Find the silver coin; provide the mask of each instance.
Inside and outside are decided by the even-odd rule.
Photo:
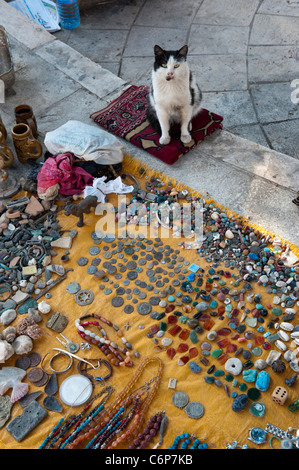
[[[186,406],[185,411],[188,416],[193,419],[198,419],[202,417],[204,413],[204,409],[203,405],[199,402],[191,402]]]
[[[81,288],[80,284],[76,282],[72,282],[67,285],[66,290],[69,293],[74,294],[78,292]]]
[[[181,409],[182,408],[183,408],[188,404],[189,400],[189,399],[188,395],[184,392],[178,391],[179,392],[175,392],[172,397],[172,401],[175,406]]]
[[[145,302],[140,302],[142,303],[138,304],[137,309],[138,313],[142,315],[146,315],[152,312],[152,307],[149,303]]]

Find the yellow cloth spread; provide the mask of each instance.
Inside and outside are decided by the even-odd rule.
[[[124,314],[123,309],[127,301],[124,294],[125,304],[120,307],[113,307],[110,302],[115,295],[115,283],[122,287],[126,272],[120,280],[115,279],[113,274],[108,276],[112,279],[105,284],[113,291],[108,296],[99,287],[101,280],[87,273],[87,268],[93,258],[89,253],[89,248],[94,245],[91,236],[99,216],[95,216],[92,208],[91,214],[84,214],[84,227],[77,228],[77,218],[73,216],[65,216],[62,211],[59,217],[60,225],[65,229],[79,230],[70,250],[69,260],[64,263],[60,262],[65,249],[57,249],[57,256],[52,260],[53,264],[63,264],[65,268],[72,268],[65,280],[51,290],[52,296],[49,300],[41,298],[51,305],[51,313],[43,315],[43,321],[39,324],[43,332],[43,338],[34,341],[34,350],[43,357],[50,351],[43,365],[48,372],[48,360],[54,353],[51,348],[64,348],[56,339],[57,333],[44,325],[50,315],[57,311],[68,317],[68,324],[62,334],[78,343],[82,341],[75,328],[75,320],[80,317],[89,313],[99,314],[110,320],[120,328],[127,339],[140,354],[139,358],[133,358],[134,367],[113,367],[113,375],[107,382],[114,387],[114,392],[105,406],[109,405],[127,385],[144,359],[151,357],[159,357],[163,363],[162,378],[156,394],[146,414],[146,420],[159,411],[165,411],[168,417],[168,424],[161,449],[167,449],[177,435],[187,432],[192,433],[211,448],[224,449],[228,443],[235,441],[242,445],[247,444],[252,448],[266,449],[270,447],[270,433],[265,444],[257,445],[248,440],[250,428],[257,427],[265,429],[267,422],[285,430],[290,426],[296,428],[298,421],[297,412],[289,412],[288,405],[298,399],[298,384],[288,388],[284,383],[285,379],[295,374],[287,364],[285,372],[281,374],[274,373],[269,365],[265,370],[271,377],[269,389],[261,394],[259,400],[263,402],[266,410],[263,417],[253,417],[249,411],[250,404],[242,411],[237,413],[232,410],[233,399],[231,395],[234,390],[240,395],[239,385],[244,382],[242,374],[236,377],[239,384],[235,387],[221,376],[222,386],[206,383],[204,379],[210,366],[215,364],[215,370],[224,370],[224,366],[211,356],[207,356],[210,365],[206,366],[198,360],[202,357],[201,345],[206,339],[207,331],[198,334],[199,343],[193,345],[188,337],[187,341],[180,340],[178,336],[173,337],[166,332],[164,337],[170,337],[174,340],[170,347],[177,348],[180,343],[187,343],[189,347],[196,347],[200,353],[193,360],[201,366],[201,372],[196,374],[191,371],[188,363],[182,366],[177,365],[178,359],[186,353],[177,353],[172,360],[167,356],[166,350],[157,351],[153,338],[146,337],[150,327],[160,323],[149,316],[137,314],[136,303],[133,314]],[[22,442],[17,442],[5,429],[6,424],[0,431],[0,449],[37,449],[60,419],[64,416],[80,412],[85,405],[71,408],[63,403],[63,413],[49,411],[47,416]],[[177,408],[172,402],[172,396],[177,390],[187,393],[190,402],[197,401],[204,406],[204,414],[200,419],[189,418],[184,409]],[[123,171],[130,173],[138,179],[143,187],[150,176],[154,175],[169,183],[167,176],[158,174],[142,165],[138,161],[126,156]],[[180,256],[191,263],[195,263],[205,270],[204,279],[208,277],[207,271],[210,266],[195,250],[185,250],[179,247],[180,238],[171,238],[163,241],[175,250],[180,249]],[[90,305],[80,306],[75,302],[74,295],[66,292],[66,287],[71,282],[78,282],[82,289],[90,289],[94,295],[94,300]],[[276,404],[272,398],[273,391],[278,385],[288,390],[288,399],[284,405]],[[104,354],[94,345],[91,350],[79,350],[76,354],[83,358],[105,358]],[[262,294],[262,305],[272,304],[273,294],[267,294],[265,287],[253,284],[253,292]],[[143,373],[136,387],[151,379],[157,372],[158,367],[153,362]],[[78,362],[75,358],[72,368],[65,373],[57,375],[59,386],[68,377],[78,373],[77,366]],[[228,326],[227,318],[221,320],[217,317],[211,317],[215,322],[212,330]],[[46,395],[43,391],[44,387],[36,387],[29,382],[29,393],[39,390],[43,392],[37,400],[41,405]],[[12,408],[11,419],[22,414],[23,408],[16,402]],[[102,324],[103,328],[107,331],[109,338],[119,344],[121,339],[109,328]],[[54,363],[57,370],[65,368],[67,363],[66,358],[57,358]],[[138,275],[138,279],[149,283],[145,265]],[[90,260],[87,266],[78,266],[77,262],[80,256],[85,256]],[[102,269],[105,242],[98,245],[101,250],[99,255],[101,262],[98,269]],[[2,366],[13,366],[17,358],[16,354]],[[262,355],[252,359],[253,363],[258,358],[266,359],[270,351],[262,350]],[[108,370],[102,365],[100,369],[95,375],[106,375]],[[159,442],[159,434],[150,443],[148,448],[152,448]],[[233,343],[245,349],[249,341],[239,344],[237,340],[229,340]],[[169,379],[176,379],[176,389],[169,388]],[[216,342],[219,338],[210,342],[213,350],[218,348]],[[232,288],[233,278],[227,278],[227,287]],[[171,182],[179,190],[184,188],[179,182]],[[101,390],[101,384],[96,384],[93,394]],[[130,440],[120,445],[122,449],[128,448]],[[186,315],[191,318],[197,311],[193,306],[192,312]],[[298,247],[290,246],[297,256],[299,252]],[[246,327],[258,335],[263,335],[254,328]],[[153,310],[163,312],[163,307],[155,306]],[[133,290],[136,286],[133,280],[128,287]],[[230,396],[226,394],[224,388],[225,383],[228,387]],[[19,315],[12,325],[20,321],[23,317]],[[254,387],[255,383],[247,383],[247,389]],[[147,170],[141,175],[139,171],[141,166]],[[146,302],[153,294],[144,290],[147,294]],[[279,447],[279,442],[275,440],[272,447]],[[113,196],[109,196],[109,202],[117,201]],[[178,321],[178,325],[184,328],[189,328]],[[230,216],[238,216],[226,209]],[[124,256],[131,261],[131,255]],[[182,312],[182,305],[176,308]],[[167,321],[167,315],[161,320]],[[228,353],[229,357],[233,357],[233,353]],[[296,317],[292,324],[297,324]],[[277,348],[272,344],[271,350]],[[6,394],[12,393],[10,388]],[[59,392],[55,395],[59,400]],[[176,293],[181,287],[176,287]],[[126,329],[127,321],[130,326]],[[131,296],[138,299],[138,295]]]

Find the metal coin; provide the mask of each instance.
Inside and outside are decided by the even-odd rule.
[[[182,408],[183,408],[188,404],[189,400],[189,399],[188,395],[184,392],[178,391],[179,392],[175,392],[172,397],[172,401],[175,406],[181,409]]]
[[[107,268],[107,273],[110,274],[115,274],[117,270],[117,268],[113,265],[110,264]]]
[[[102,279],[106,274],[104,270],[97,270],[99,271],[95,272],[94,276],[99,279]]]
[[[24,370],[28,369],[30,366],[30,359],[26,356],[21,356],[23,357],[19,357],[15,362],[15,367],[17,367]]]
[[[78,291],[75,296],[75,301],[80,305],[88,305],[93,302],[94,298],[94,294],[89,290],[87,289],[83,289],[79,291]]]
[[[138,276],[137,272],[133,271],[129,271],[127,275],[127,277],[129,280],[133,280],[137,278]]]
[[[140,292],[138,298],[141,300],[145,299],[147,296],[148,295],[144,292]]]
[[[111,302],[113,307],[119,307],[123,305],[124,301],[125,300],[121,297],[114,297]]]
[[[115,241],[115,236],[111,234],[112,235],[105,235],[102,239],[103,241],[107,243],[111,243]]]
[[[99,258],[93,258],[91,263],[93,266],[97,266],[101,263],[101,259]]]
[[[80,257],[77,262],[78,265],[81,266],[85,266],[88,262],[88,258],[84,257]]]
[[[137,263],[134,261],[129,261],[126,266],[127,266],[127,269],[132,270],[133,270],[137,267]]]
[[[204,409],[203,405],[199,402],[191,402],[186,406],[185,411],[188,416],[193,419],[198,419],[202,417],[204,413]]]
[[[89,266],[87,269],[87,273],[90,274],[95,274],[96,270],[97,272],[97,267],[95,266]]]
[[[131,305],[126,305],[123,310],[125,312],[123,313],[129,314],[133,312],[134,311],[134,307]]]
[[[89,254],[94,255],[96,255],[100,253],[100,248],[96,246],[92,246],[89,250]]]
[[[43,376],[42,377],[39,381],[35,382],[34,383],[35,386],[39,387],[43,386],[48,383],[49,375],[45,372],[43,372]]]
[[[27,374],[27,377],[30,382],[35,384],[35,383],[40,381],[43,378],[44,372],[41,368],[36,367],[31,369],[30,370]]]
[[[155,306],[159,304],[160,300],[160,297],[156,296],[151,297],[149,298],[149,302],[150,304]]]
[[[81,288],[80,284],[76,282],[72,282],[67,285],[66,290],[68,293],[73,294],[77,293]]]
[[[123,295],[125,293],[125,289],[122,287],[118,287],[116,291],[116,294],[119,295]]]
[[[41,360],[41,356],[40,354],[36,352],[32,352],[27,356],[30,360],[30,367],[35,367],[39,364]]]
[[[103,235],[104,234],[100,231],[95,231],[91,234],[91,238],[94,240],[97,239],[101,239]]]
[[[152,312],[152,306],[147,302],[142,302],[138,304],[137,309],[138,313],[142,315],[146,315]]]

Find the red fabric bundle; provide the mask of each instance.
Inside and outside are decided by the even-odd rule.
[[[90,115],[90,118],[108,131],[126,140],[148,152],[166,163],[171,165],[214,131],[222,128],[222,117],[203,108],[200,112],[192,121],[192,132],[191,130],[192,141],[188,144],[182,143],[180,139],[180,133],[178,132],[176,137],[173,137],[168,145],[163,146],[159,144],[159,140],[160,136],[149,123],[146,116],[147,104],[147,96],[149,91],[149,87],[132,85],[106,107],[103,109]]]
[[[46,160],[38,174],[37,179],[37,191],[39,196],[42,197],[46,195],[50,196],[57,192],[63,195],[73,195],[82,192],[87,185],[92,185],[93,177],[82,168],[73,165],[75,158],[72,153],[66,153],[50,157]]]

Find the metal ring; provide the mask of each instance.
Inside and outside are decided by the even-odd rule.
[[[49,366],[52,372],[56,373],[57,374],[61,374],[67,371],[72,367],[73,363],[73,359],[71,355],[66,352],[61,351],[52,356],[49,362]],[[51,364],[54,358],[61,355],[64,355],[68,357],[69,358],[69,362],[66,368],[67,369],[65,369],[61,371],[54,370]],[[43,358],[41,362],[41,368],[46,372],[43,367],[43,364],[44,360],[46,357],[50,352],[49,350]]]

